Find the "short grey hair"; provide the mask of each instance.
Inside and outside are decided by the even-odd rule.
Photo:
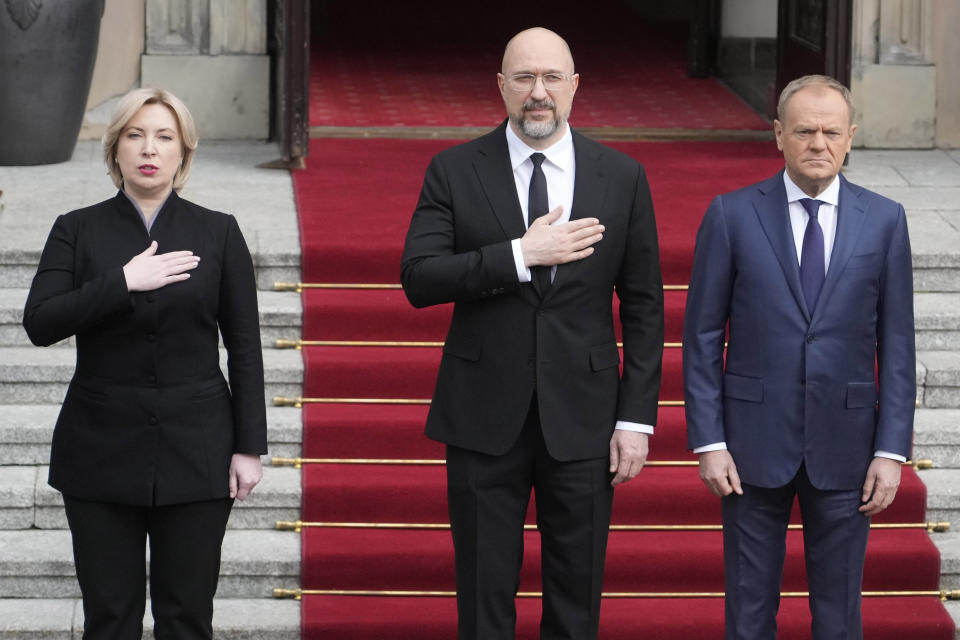
[[[855,109],[852,102],[851,92],[848,88],[833,77],[813,74],[800,77],[787,84],[780,95],[777,107],[777,118],[782,124],[785,120],[786,106],[795,93],[804,88],[810,86],[817,85],[832,89],[840,93],[847,105],[849,116],[849,123],[853,124],[855,117]]]

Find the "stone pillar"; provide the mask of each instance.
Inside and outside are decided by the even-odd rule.
[[[934,9],[932,0],[854,0],[851,87],[856,108],[858,129],[855,139],[856,146],[872,148],[928,148],[934,146],[936,117],[936,68],[933,62],[933,41]]]
[[[956,37],[960,29],[960,4],[955,0],[934,0],[935,16],[933,30],[934,62],[938,65],[936,105],[936,143],[939,148],[960,148],[960,40]]]
[[[125,0],[106,0],[104,13],[101,25],[99,45],[84,121],[80,134],[80,139],[100,139],[104,132],[119,98],[130,90],[139,86],[140,70],[140,58],[144,50],[144,3]]]
[[[183,99],[195,117],[200,139],[231,139],[244,138],[265,139],[269,136],[270,66],[267,51],[267,0],[146,0],[146,51],[141,60],[141,85],[167,89]]]

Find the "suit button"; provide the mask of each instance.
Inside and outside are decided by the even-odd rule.
[[[154,425],[158,424],[158,420],[156,416],[150,416],[148,421],[150,425]]]
[[[154,333],[150,333],[148,334],[147,335],[147,341],[152,343],[156,341],[156,337]]]
[[[154,375],[150,375],[147,379],[149,384],[156,384],[157,380],[156,376]]]
[[[815,340],[815,334],[811,334],[806,337],[806,341],[808,344],[812,344]]]
[[[155,296],[152,294],[148,294],[145,298],[145,300],[149,303],[153,303],[155,300]]]

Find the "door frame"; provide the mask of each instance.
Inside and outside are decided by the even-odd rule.
[[[310,45],[310,0],[274,0],[273,5],[273,31],[275,47],[273,104],[274,118],[274,136],[280,144],[283,163],[292,168],[302,168],[309,151],[309,89]]]
[[[824,63],[823,68],[803,70],[804,74],[822,74],[831,76],[849,88],[851,77],[852,0],[825,0],[824,32]],[[776,87],[774,95],[779,96],[785,86],[795,78],[787,76],[785,59],[790,31],[790,5],[792,0],[779,0],[778,10],[777,57]]]

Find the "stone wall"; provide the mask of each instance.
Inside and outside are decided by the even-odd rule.
[[[934,146],[936,130],[936,90],[938,69],[935,65],[933,28],[936,10],[935,3],[927,0],[854,0],[851,88],[857,112],[855,145],[870,148],[928,148]]]
[[[267,53],[267,0],[147,0],[141,3],[128,0],[107,0],[101,31],[100,48],[82,138],[100,137],[118,98],[133,87],[149,86],[167,89],[185,101],[193,113],[201,139],[265,139],[269,137],[270,83],[270,62]]]
[[[104,14],[101,23],[98,52],[83,124],[79,139],[100,139],[118,98],[131,89],[139,86],[140,68],[140,57],[144,50],[144,15],[145,3],[126,0],[105,0]]]

